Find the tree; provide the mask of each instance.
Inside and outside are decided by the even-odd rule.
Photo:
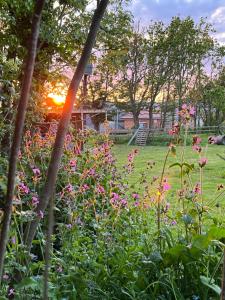
[[[8,233],[10,225],[12,211],[12,207],[14,192],[17,158],[18,158],[20,146],[22,138],[26,111],[29,96],[31,85],[34,68],[37,46],[39,31],[41,16],[45,0],[38,0],[35,7],[33,17],[32,24],[32,28],[30,42],[30,46],[28,50],[27,58],[25,61],[25,65],[24,75],[22,83],[21,94],[18,107],[14,133],[13,141],[10,155],[7,188],[7,192],[5,200],[4,214],[2,227],[0,241],[0,283],[1,281],[3,269],[6,246],[8,238]]]
[[[139,127],[139,114],[141,110],[144,106],[149,96],[148,94],[149,90],[148,67],[146,56],[146,52],[147,48],[146,40],[142,32],[138,30],[132,30],[129,39],[127,46],[127,52],[122,55],[121,60],[121,66],[118,72],[117,77],[117,81],[119,82],[118,89],[118,102],[123,105],[126,110],[131,111],[133,115],[135,129]]]

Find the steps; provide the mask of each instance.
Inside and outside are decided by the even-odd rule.
[[[140,127],[136,136],[135,144],[138,146],[145,146],[146,144],[149,132],[149,129],[141,128]]]

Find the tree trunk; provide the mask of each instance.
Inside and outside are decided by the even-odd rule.
[[[133,111],[132,114],[133,114],[134,128],[139,128],[139,112]]]
[[[92,49],[94,45],[98,29],[99,29],[100,23],[105,11],[108,4],[109,0],[101,0],[94,14],[87,39],[75,72],[69,88],[62,114],[59,124],[54,145],[52,152],[47,174],[46,181],[36,211],[38,217],[40,211],[44,212],[48,204],[49,200],[52,195],[54,191],[61,158],[63,151],[63,146],[65,137],[68,129],[69,123],[73,109],[76,96],[81,80],[83,76],[86,65],[90,57]],[[41,218],[37,217],[26,228],[25,240],[28,250],[30,250],[40,219]]]
[[[38,39],[41,16],[45,1],[43,0],[37,0],[35,8],[32,23],[31,35],[25,69],[19,102],[16,119],[14,134],[10,156],[9,162],[9,166],[7,188],[7,192],[5,200],[4,215],[1,233],[0,242],[0,282],[1,284],[6,247],[11,218],[15,181],[17,159],[19,152],[23,132],[26,110],[30,91],[33,73],[36,54],[37,44]]]
[[[153,125],[153,104],[150,104],[149,109],[149,129],[151,129]]]

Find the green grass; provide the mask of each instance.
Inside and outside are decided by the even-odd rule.
[[[139,147],[123,145],[114,145],[113,151],[117,159],[118,167],[122,167],[126,162],[128,153],[134,149],[138,149],[139,153],[135,160],[135,169],[133,173],[129,175],[128,179],[131,186],[137,182],[141,172],[146,169],[147,163],[149,161],[153,161],[156,163],[152,170],[149,171],[149,182],[153,176],[160,176],[168,147],[162,146],[151,146]],[[203,190],[205,199],[213,199],[217,190],[217,185],[221,183],[225,185],[225,161],[224,161],[216,155],[219,154],[225,157],[225,146],[207,145],[203,152],[203,156],[208,158],[208,162],[203,171]],[[177,147],[177,156],[170,156],[167,164],[166,175],[172,187],[170,193],[171,196],[180,187],[180,179],[178,167],[169,168],[170,165],[180,160],[181,152],[181,147]],[[193,184],[199,183],[199,170],[198,165],[199,155],[193,151],[191,146],[187,146],[185,152],[185,161],[189,163],[194,163],[195,169],[191,175]]]

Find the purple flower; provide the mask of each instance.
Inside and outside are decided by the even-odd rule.
[[[72,228],[72,224],[66,224],[67,229],[71,229]]]
[[[62,266],[57,266],[59,267],[55,270],[59,273],[62,273],[63,271],[63,270]]]
[[[15,294],[15,290],[12,288],[10,288],[8,294],[8,296],[13,296]]]
[[[41,219],[45,218],[44,217],[44,214],[42,210],[39,210],[38,214],[37,212],[37,216]]]
[[[172,226],[178,225],[177,224],[176,220],[172,220],[171,223]]]
[[[14,235],[11,239],[11,242],[14,246],[16,243],[16,237]]]
[[[23,194],[28,194],[30,192],[29,187],[27,187],[24,183],[20,183],[18,187],[20,192],[25,193]]]
[[[33,196],[32,199],[32,206],[37,207],[37,206],[39,203],[39,199],[35,196]]]
[[[65,188],[65,190],[69,193],[71,193],[73,190],[73,186],[70,184],[68,184]]]
[[[77,163],[77,161],[75,160],[70,160],[69,164],[72,169],[75,170]]]
[[[126,199],[121,199],[121,204],[123,207],[127,206],[127,202]]]

